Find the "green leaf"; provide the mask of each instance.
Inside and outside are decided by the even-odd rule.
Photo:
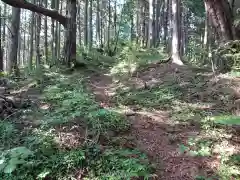
[[[105,109],[100,109],[98,112],[99,117],[100,116],[103,116],[107,114],[108,111]]]
[[[16,164],[8,164],[4,169],[4,173],[9,174],[11,174],[16,168]]]
[[[240,125],[240,117],[238,116],[222,116],[218,117],[215,117],[214,120],[215,123],[226,125]]]
[[[0,160],[0,172],[3,170],[6,165],[5,160],[5,158],[1,159]]]
[[[10,150],[10,155],[12,158],[22,156],[20,157],[24,159],[33,154],[34,153],[25,147],[24,146],[20,147],[22,146],[18,147],[17,147]]]
[[[180,144],[179,147],[181,153],[183,153],[188,150],[188,147],[184,146],[186,145]]]
[[[45,172],[41,172],[37,177],[39,179],[43,179],[47,177],[48,174],[49,176],[50,172],[51,171],[43,171]]]
[[[20,164],[24,164],[26,162],[22,159],[17,158],[19,157],[13,157],[15,158],[11,158],[8,163],[9,164],[16,164],[16,165]]]

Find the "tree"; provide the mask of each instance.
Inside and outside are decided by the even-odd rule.
[[[10,38],[11,36],[10,45],[9,57],[8,66],[8,72],[10,73],[14,73],[15,76],[18,76],[19,74],[17,60],[18,47],[19,43],[18,42],[19,38],[19,34],[20,18],[20,9],[18,8],[13,7],[12,10],[12,15],[11,30],[10,34],[11,32]]]
[[[40,66],[41,59],[40,44],[40,40],[41,24],[41,15],[39,14],[37,14],[36,21],[36,26],[37,24],[36,29],[36,68],[39,68]],[[43,0],[39,0],[38,4],[39,4],[40,7],[42,3],[41,1]]]
[[[92,5],[93,4],[92,0],[90,0],[89,7],[89,16],[88,14],[89,20],[88,19],[89,25],[89,31],[88,29],[89,34],[88,32],[89,38],[88,36],[89,42],[89,49],[93,48],[92,47],[93,41],[92,43],[93,38],[92,40],[93,33],[93,29],[92,18],[92,11],[93,13],[92,8],[93,8]]]
[[[151,48],[152,44],[152,39],[153,29],[152,24],[153,10],[153,1],[151,0],[149,0],[149,6],[148,21],[148,42],[147,44],[148,48]]]
[[[48,27],[47,16],[45,16],[44,23],[44,48],[45,58],[45,62],[48,63]],[[45,9],[46,8],[48,7],[48,0],[44,0]]]
[[[52,53],[51,62],[52,60],[51,64],[56,64],[56,60],[57,56],[56,58],[55,45],[55,38],[54,34],[55,30],[54,32],[55,26],[55,22],[54,18],[51,18],[51,32],[52,36],[51,43],[51,51]],[[55,0],[51,0],[51,8],[54,9],[55,9]]]
[[[65,38],[63,54],[63,60],[62,62],[67,65],[70,66],[71,62],[75,62],[76,58],[76,7],[76,0],[68,0],[67,3],[67,14],[68,15],[64,16],[60,14],[55,10],[51,10],[44,7],[38,6],[32,3],[26,1],[12,0],[1,0],[4,2],[14,7],[20,8],[27,9],[33,12],[39,13],[52,18],[57,21],[64,26],[65,30]]]
[[[100,27],[101,29],[100,25],[101,27],[100,18],[100,0],[97,0],[97,4],[96,17],[96,42],[99,47],[101,44],[101,39],[100,41],[101,37],[101,32]]]
[[[35,18],[35,14],[33,11],[31,14],[31,20],[30,20],[31,22],[29,24],[30,28],[29,26],[30,32],[30,47],[28,61],[28,65],[30,72],[32,69],[33,56],[33,52],[34,46],[33,48],[34,42],[34,30]],[[35,2],[35,0],[31,0],[33,1],[34,4]]]
[[[1,34],[2,24],[2,13],[1,15],[2,10],[0,6],[0,71],[3,71],[3,53],[2,42],[2,38],[1,36],[2,32]],[[4,25],[3,23],[3,28],[5,28]]]
[[[217,31],[218,34],[220,38],[223,43],[234,39],[233,28],[233,22],[232,11],[230,5],[227,0],[205,0],[206,8],[206,10],[209,15],[211,19],[211,21]]]
[[[180,52],[180,21],[179,17],[180,5],[180,0],[172,0],[172,8],[173,18],[172,25],[173,29],[172,30],[172,62],[178,65],[183,65],[183,63],[181,59]]]
[[[85,4],[84,19],[84,46],[87,47],[88,45],[88,0],[85,0]]]

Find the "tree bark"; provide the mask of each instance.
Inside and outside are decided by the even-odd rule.
[[[55,25],[55,30],[54,34],[55,32],[54,37],[55,35],[54,39],[54,43],[55,47],[54,46],[55,50],[54,48],[55,58],[58,59],[59,59],[59,55],[61,54],[58,54],[58,41],[60,41],[60,38],[59,40],[60,37],[58,37],[59,28],[60,28],[59,22],[56,22]],[[59,0],[55,0],[55,6],[54,6],[57,11],[59,10],[59,2],[60,4]]]
[[[77,21],[78,25],[78,29],[79,39],[78,37],[79,44],[78,42],[79,46],[81,46],[82,42],[81,33],[82,35],[81,30],[81,17],[80,10],[81,12],[80,2],[78,2],[78,23]]]
[[[2,73],[3,69],[3,58],[2,43],[2,36],[1,38],[2,32],[1,33],[2,26],[2,15],[1,17],[2,10],[0,6],[0,70]],[[4,25],[3,27],[5,28]]]
[[[149,14],[148,21],[148,42],[147,44],[148,48],[151,48],[152,44],[153,27],[152,25],[153,19],[152,20],[153,14],[153,0],[149,0],[149,11],[148,16]]]
[[[45,16],[44,23],[44,35],[45,33],[44,38],[44,45],[45,59],[45,63],[48,63],[48,27],[47,18],[48,20],[47,16]],[[48,0],[45,0],[45,6],[47,9],[48,5]]]
[[[163,41],[166,47],[167,47],[168,43],[168,38],[167,40],[168,36],[168,25],[169,17],[168,19],[169,15],[168,16],[169,12],[169,0],[164,0],[164,22],[163,27],[164,31],[162,32],[164,32],[163,37]]]
[[[17,61],[18,45],[19,35],[20,17],[20,9],[18,8],[12,7],[12,14],[11,31],[10,50],[9,55],[9,59],[8,72],[10,73],[14,73],[15,76],[18,76],[19,74],[18,66]]]
[[[92,0],[90,0],[89,5],[89,16],[88,14],[89,20],[89,34],[88,32],[89,38],[88,36],[89,42],[89,49],[93,48],[92,47],[92,40],[93,32],[92,17]]]
[[[71,62],[76,63],[76,15],[77,13],[76,0],[68,0],[68,4],[67,17],[68,20],[67,27],[65,30],[65,40],[64,55],[65,61],[64,59],[65,64],[69,67],[71,66]]]
[[[40,40],[41,24],[41,15],[39,14],[37,14],[36,19],[36,26],[37,24],[36,29],[36,68],[39,68],[40,66],[41,59],[40,46]],[[39,0],[38,4],[39,4],[40,7],[42,2],[40,1],[42,0]]]
[[[179,15],[180,5],[180,0],[172,0],[172,11],[173,15],[172,26],[173,30],[172,31],[172,62],[175,64],[179,65],[183,65],[183,63],[181,59],[180,52],[180,31],[180,19]]]
[[[85,4],[84,19],[84,46],[87,47],[88,45],[88,0],[85,0]]]
[[[111,27],[111,2],[112,1],[108,0],[108,22],[107,37],[107,44],[109,52],[110,50],[110,43],[111,33],[110,35]]]
[[[31,21],[29,27],[30,25],[30,43],[29,41],[30,47],[29,54],[28,63],[28,67],[31,72],[32,68],[33,54],[33,49],[34,35],[34,31],[35,17],[34,18],[35,13],[33,11],[31,14]],[[35,1],[36,0],[33,0],[33,4]]]
[[[56,46],[55,42],[55,38],[54,34],[55,30],[55,19],[53,18],[51,18],[51,38],[52,36],[51,43],[51,56],[52,54],[51,60],[51,64],[53,64],[51,65],[56,64],[57,57],[56,56],[55,49],[56,51],[55,46]],[[55,9],[55,0],[51,0],[51,9]]]
[[[220,36],[222,43],[226,42],[230,40],[233,40],[234,36],[233,35],[233,20],[232,15],[231,8],[227,0],[205,0],[206,7],[207,13],[208,13],[215,28]]]

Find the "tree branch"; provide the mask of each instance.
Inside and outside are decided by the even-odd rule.
[[[60,14],[55,10],[52,10],[42,7],[36,5],[28,2],[25,0],[0,0],[3,2],[9,5],[14,7],[19,8],[27,9],[33,12],[39,13],[52,18],[57,21],[64,26],[66,26],[66,24],[67,18],[64,16]]]

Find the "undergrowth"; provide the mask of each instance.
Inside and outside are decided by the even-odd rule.
[[[230,148],[238,147],[238,143],[232,140],[236,138],[239,142],[239,128],[240,120],[239,116],[234,115],[227,109],[230,102],[228,94],[221,93],[221,89],[217,89],[214,86],[207,90],[206,77],[204,78],[199,75],[195,77],[190,77],[185,85],[181,85],[185,79],[179,82],[173,78],[161,77],[164,82],[159,85],[155,85],[152,87],[135,88],[129,87],[117,89],[115,99],[119,107],[124,106],[134,110],[139,111],[153,112],[160,110],[167,111],[173,127],[176,126],[176,129],[179,125],[186,126],[196,126],[196,135],[190,135],[187,141],[177,140],[179,147],[179,152],[189,156],[210,158],[218,155],[220,159],[220,163],[218,169],[214,170],[214,175],[206,177],[201,175],[195,177],[196,179],[207,180],[222,179],[220,180],[236,179],[240,179],[240,170],[239,166],[240,160],[240,155]],[[208,91],[204,97],[200,97],[200,94],[205,91]],[[222,100],[220,105],[219,101],[220,97]],[[174,135],[170,135],[169,138],[174,137]],[[124,86],[128,86],[126,82]],[[155,120],[153,116],[153,121]]]
[[[18,129],[18,126],[13,123],[9,122],[0,121],[0,138],[1,142],[0,149],[0,175],[2,179],[11,180],[51,179],[72,180],[81,177],[87,179],[115,179],[129,179],[135,177],[143,177],[147,179],[150,175],[151,169],[147,157],[137,150],[120,147],[120,145],[109,143],[103,146],[100,141],[100,137],[105,136],[110,139],[109,131],[113,131],[117,134],[128,130],[130,125],[126,119],[121,115],[115,112],[99,107],[92,96],[89,94],[84,82],[86,81],[78,72],[70,75],[47,72],[44,77],[47,76],[47,82],[43,80],[45,88],[41,102],[50,106],[45,109],[33,109],[30,114],[36,116],[29,116],[31,122],[37,120],[41,123],[35,128],[27,127],[23,129]],[[84,139],[82,144],[73,148],[63,148],[59,145],[57,140],[58,136],[56,132],[59,127],[64,127],[71,124],[71,121],[85,127],[85,136],[80,137]]]

